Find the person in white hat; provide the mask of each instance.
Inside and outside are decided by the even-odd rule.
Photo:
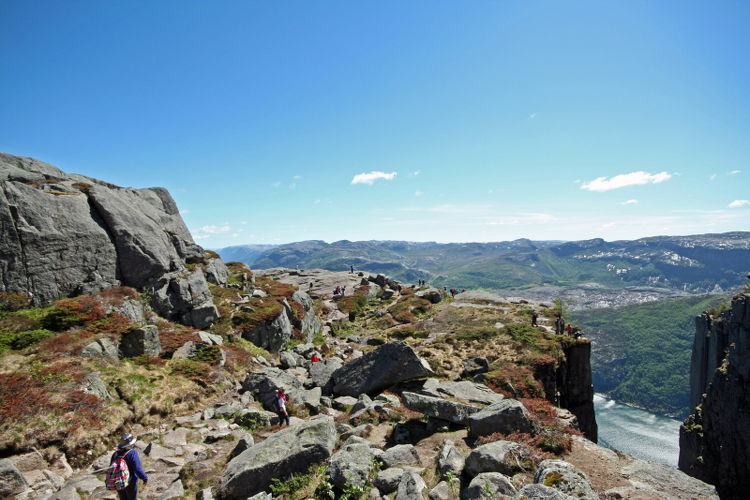
[[[138,496],[138,479],[143,480],[145,486],[148,481],[148,477],[142,467],[138,451],[134,448],[137,438],[133,435],[129,433],[123,434],[117,449],[112,456],[111,463],[118,457],[122,457],[127,464],[130,474],[128,485],[125,489],[117,492],[120,500],[137,500]]]

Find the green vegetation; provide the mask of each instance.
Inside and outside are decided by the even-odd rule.
[[[701,296],[659,301],[613,309],[599,309],[573,312],[570,316],[571,320],[581,326],[586,335],[597,341],[592,356],[592,372],[596,391],[608,393],[611,397],[624,402],[635,404],[656,412],[683,417],[688,415],[690,358],[695,329],[694,318],[719,303],[722,298],[714,296]]]

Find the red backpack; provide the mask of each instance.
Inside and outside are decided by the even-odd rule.
[[[130,477],[130,472],[125,457],[132,450],[129,450],[122,455],[116,455],[112,461],[108,470],[105,482],[107,490],[115,490],[117,491],[124,490],[128,485]]]

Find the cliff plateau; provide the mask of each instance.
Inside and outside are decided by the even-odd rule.
[[[152,305],[160,315],[201,329],[219,318],[207,285],[207,279],[222,284],[228,275],[222,261],[195,244],[171,196],[164,188],[133,189],[120,187],[81,175],[68,174],[49,164],[29,158],[0,153],[0,291],[28,294],[36,305],[45,305],[58,298],[93,293],[119,285],[149,290],[153,296]]]
[[[722,498],[744,498],[750,486],[750,299],[746,293],[735,296],[729,309],[717,315],[705,313],[696,319],[696,331],[691,363],[691,402],[696,411],[686,419],[680,430],[680,469],[697,478],[715,485]]]

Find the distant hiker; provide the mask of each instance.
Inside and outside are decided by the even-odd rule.
[[[313,287],[313,282],[310,282],[309,285],[309,289],[312,289]]]
[[[573,332],[573,326],[570,324],[568,324],[567,327],[567,334],[570,336],[572,336]]]
[[[341,290],[340,286],[336,286],[335,290],[334,291],[334,295],[340,295],[341,291]]]
[[[122,436],[117,449],[113,454],[111,458],[106,481],[107,489],[112,490],[117,490],[118,496],[120,500],[137,500],[138,496],[138,478],[144,481],[144,488],[148,482],[148,477],[142,467],[138,451],[132,447],[136,442],[136,437],[131,434],[127,433]],[[126,478],[127,484],[123,486],[123,483]]]
[[[537,325],[538,314],[536,311],[532,311],[531,316],[531,326],[535,327],[539,325]]]
[[[350,265],[350,273],[353,274],[354,272],[354,270],[353,265]]]
[[[580,330],[576,329],[574,335],[575,338],[577,339],[581,338],[583,334]]]
[[[276,392],[275,397],[275,404],[280,420],[278,425],[284,425],[285,421],[287,426],[290,425],[289,417],[286,406],[288,399],[288,397],[283,388],[279,388]]]
[[[342,286],[341,289],[341,294],[344,295],[345,295],[345,292],[346,286]]]
[[[321,359],[315,351],[312,355],[311,360],[312,363],[319,362],[321,361]]]
[[[556,314],[555,325],[555,334],[562,334],[564,329],[564,322],[562,319],[560,314]]]

